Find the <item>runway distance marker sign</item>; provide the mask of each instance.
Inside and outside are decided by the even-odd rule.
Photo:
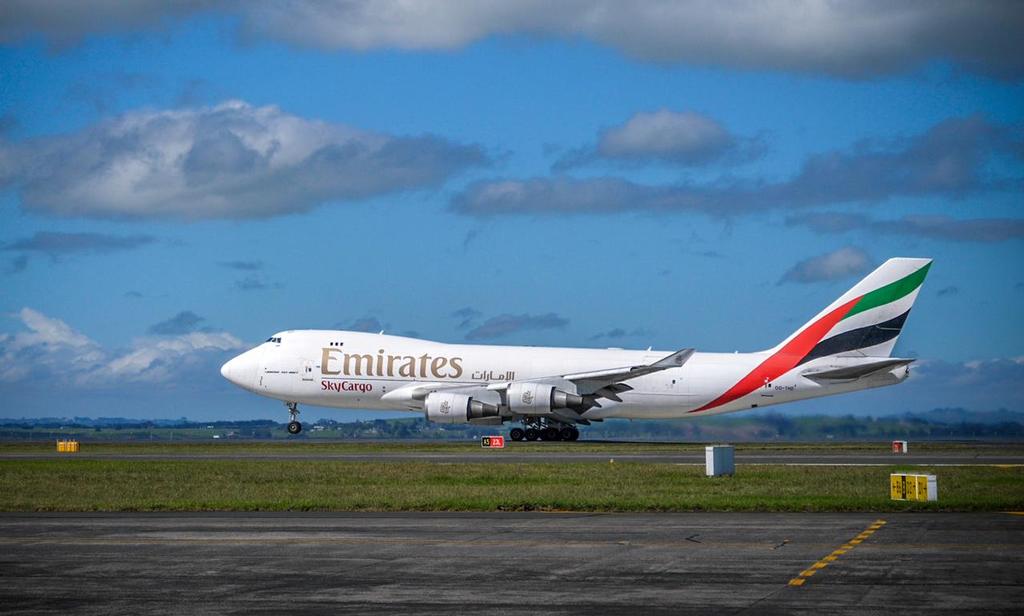
[[[505,443],[504,436],[483,436],[481,442],[482,448],[505,448]]]

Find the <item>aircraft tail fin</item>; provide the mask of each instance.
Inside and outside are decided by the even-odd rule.
[[[823,357],[834,356],[889,357],[932,263],[930,258],[893,258],[888,260],[771,351],[801,356],[798,365]]]

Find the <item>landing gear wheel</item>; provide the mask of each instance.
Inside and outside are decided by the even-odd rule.
[[[566,439],[572,441],[576,441],[580,438],[580,433],[578,429],[574,427],[572,427],[571,429],[570,427],[571,432],[570,439]]]
[[[525,436],[525,432],[522,428],[513,428],[510,432],[510,439],[514,441],[520,441],[524,440]]]
[[[531,428],[527,428],[525,431],[525,437],[527,441],[536,441],[540,435],[537,429]]]
[[[554,426],[549,426],[543,430],[542,435],[542,439],[546,441],[555,441],[559,439],[560,434],[558,428],[552,427]]]
[[[285,402],[285,405],[288,410],[290,420],[287,427],[289,434],[296,435],[300,433],[302,429],[301,423],[297,419],[300,412],[296,402]]]
[[[567,426],[561,429],[559,433],[560,439],[564,441],[569,441],[576,440],[573,438],[573,434],[575,431],[578,439],[578,433],[573,427]]]

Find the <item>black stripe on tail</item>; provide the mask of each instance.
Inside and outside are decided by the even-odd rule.
[[[823,357],[877,345],[890,340],[898,336],[909,314],[910,309],[902,314],[888,321],[848,331],[819,342],[799,363],[798,365]]]

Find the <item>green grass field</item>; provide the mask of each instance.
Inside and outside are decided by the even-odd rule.
[[[238,454],[261,453],[279,455],[405,453],[480,453],[480,441],[260,441],[213,441],[205,439],[180,442],[95,442],[85,441],[81,443],[83,453],[98,454]],[[505,450],[491,450],[489,454],[498,456],[510,452],[544,453],[569,452],[618,454],[654,453],[702,453],[707,443],[581,441],[572,443],[556,442],[509,442]],[[891,445],[887,442],[735,443],[736,452],[815,453],[860,453],[887,454]],[[932,442],[911,442],[912,453],[937,453],[991,455],[1024,455],[1024,443],[955,442],[936,441]],[[37,454],[55,451],[55,441],[11,442],[0,442],[0,454]]]
[[[914,472],[930,472],[938,475],[940,500],[936,503],[895,502],[888,499],[888,475],[898,467],[851,467],[740,465],[736,477],[704,478],[703,467],[691,465],[591,462],[520,464],[452,464],[421,462],[369,462],[266,460],[100,460],[63,458],[48,460],[0,460],[0,511],[259,511],[263,510],[350,511],[770,511],[1024,510],[1024,468],[970,466],[914,468]]]

